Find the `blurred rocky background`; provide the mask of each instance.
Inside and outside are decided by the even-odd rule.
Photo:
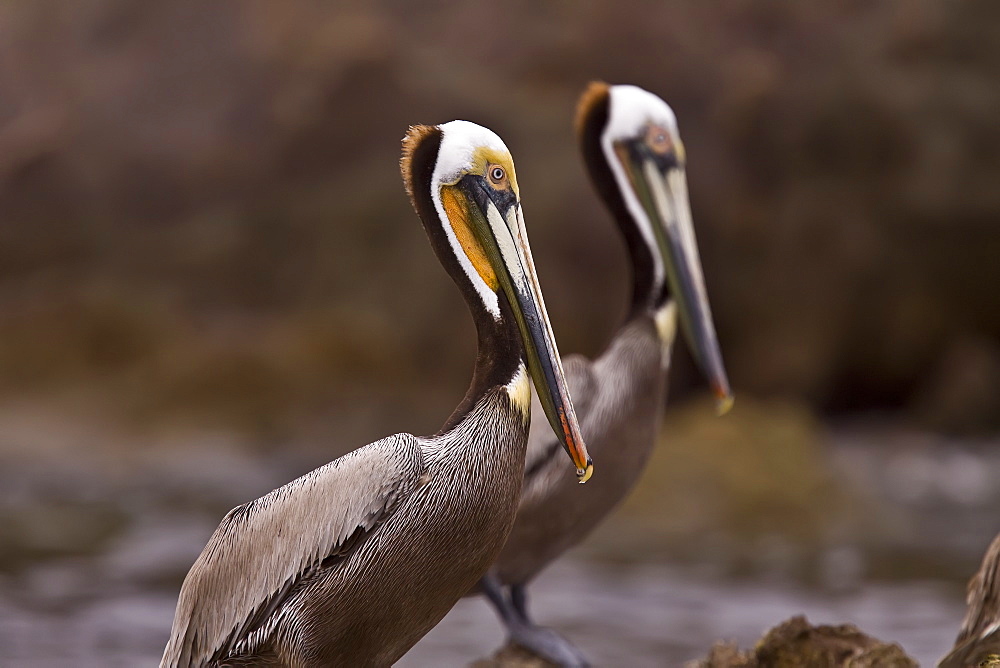
[[[625,257],[612,222],[591,190],[578,158],[571,124],[576,98],[590,79],[639,84],[663,96],[676,110],[689,158],[688,177],[708,289],[737,402],[730,418],[714,420],[686,351],[676,355],[664,441],[647,480],[620,515],[578,553],[578,563],[635,574],[655,563],[696,569],[720,599],[732,577],[784,586],[789,603],[766,620],[744,605],[746,640],[804,608],[801,591],[871,592],[870,581],[943,582],[947,593],[930,599],[934,613],[903,626],[944,630],[923,656],[941,655],[960,618],[961,584],[996,531],[1000,381],[1000,6],[990,0],[809,3],[773,0],[724,3],[563,2],[455,3],[193,2],[35,0],[0,3],[0,459],[0,646],[17,648],[26,666],[44,638],[76,633],[89,652],[67,655],[67,665],[102,665],[120,649],[124,666],[160,651],[179,580],[223,511],[349,449],[394,431],[434,432],[467,386],[474,353],[473,330],[463,302],[435,259],[404,194],[396,165],[407,125],[467,118],[497,130],[515,155],[536,264],[562,352],[598,353],[621,318],[627,293]],[[664,638],[649,632],[676,649],[678,659],[701,657],[728,627],[710,626]],[[117,629],[66,630],[55,613],[107,620],[110,605]],[[631,655],[590,647],[597,656],[644,666]],[[39,665],[57,665],[64,643],[54,642]],[[148,620],[148,633],[120,631],[122,621]]]

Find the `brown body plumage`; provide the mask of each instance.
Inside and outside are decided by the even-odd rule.
[[[161,666],[390,666],[432,628],[495,560],[512,526],[522,481],[530,405],[530,371],[540,395],[548,398],[545,413],[563,428],[560,438],[584,477],[592,469],[566,389],[526,240],[511,159],[498,136],[472,123],[457,121],[437,127],[412,129],[404,143],[403,175],[414,205],[441,260],[466,297],[477,326],[479,349],[473,380],[465,398],[437,435],[425,439],[402,433],[362,447],[254,501],[234,509],[222,521],[185,579]],[[437,206],[447,195],[450,209]]]
[[[627,246],[632,274],[632,296],[628,315],[606,350],[593,362],[577,356],[565,359],[567,378],[587,443],[600,454],[601,474],[582,490],[554,464],[559,445],[541,431],[531,430],[520,507],[508,543],[480,587],[497,610],[512,641],[550,661],[567,666],[586,665],[586,660],[574,647],[554,633],[535,624],[528,615],[525,588],[542,569],[579,542],[624,499],[640,477],[655,444],[663,412],[670,355],[678,325],[684,330],[696,359],[705,372],[725,410],[731,400],[707,300],[687,200],[684,152],[672,110],[658,97],[633,86],[610,86],[596,82],[583,94],[578,108],[577,131],[583,157],[593,184],[618,225]]]
[[[571,473],[567,476],[552,439],[539,428],[530,431],[524,485],[517,520],[506,545],[493,568],[502,584],[527,584],[545,567],[588,535],[595,524],[611,512],[627,495],[641,475],[653,449],[662,418],[666,392],[666,374],[673,334],[673,303],[668,303],[660,319],[670,323],[660,334],[652,317],[636,317],[621,328],[605,352],[593,361],[576,355],[563,358],[567,381],[581,420],[581,430],[592,454],[601,464],[600,475],[581,488]]]
[[[178,606],[178,620],[187,627],[174,629],[174,638],[165,655],[165,665],[201,665],[196,657],[209,657],[207,665],[358,666],[390,666],[437,623],[490,565],[512,525],[524,459],[526,417],[501,387],[486,394],[454,430],[426,440],[402,434],[369,445],[229,513],[187,577]],[[229,610],[261,610],[250,621],[230,619],[231,624],[214,624],[198,612],[217,608],[218,601],[234,599],[234,591],[247,592],[239,599],[253,604],[232,606]],[[329,527],[339,527],[335,540],[302,551],[301,538],[329,533]],[[353,503],[353,516],[366,518],[353,532],[340,519]]]

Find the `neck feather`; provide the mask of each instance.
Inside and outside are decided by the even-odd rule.
[[[511,306],[504,291],[489,294],[496,297],[496,303],[487,305],[480,288],[475,285],[467,267],[456,254],[462,252],[453,244],[432,191],[434,170],[441,142],[441,131],[435,128],[423,134],[416,145],[411,147],[403,164],[404,177],[413,203],[437,256],[464,296],[476,325],[478,341],[477,358],[471,384],[463,400],[442,428],[441,433],[450,430],[465,417],[487,392],[494,388],[508,384],[517,373],[524,358],[523,344]]]
[[[589,106],[580,122],[578,130],[583,158],[593,185],[616,221],[625,241],[629,257],[631,272],[632,293],[629,312],[629,319],[656,309],[666,300],[667,296],[663,281],[657,279],[655,251],[641,231],[639,222],[627,204],[609,161],[615,158],[608,156],[602,143],[602,136],[608,122],[610,97],[606,96]]]
[[[524,348],[515,318],[505,293],[501,292],[497,295],[501,318],[496,319],[483,309],[478,311],[473,308],[473,316],[477,327],[478,343],[477,357],[471,382],[463,399],[438,433],[443,433],[452,429],[466,417],[486,394],[496,388],[508,385],[519,374],[525,358]]]

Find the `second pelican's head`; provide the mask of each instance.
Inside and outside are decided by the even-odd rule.
[[[549,422],[575,465],[581,483],[590,477],[593,467],[583,441],[569,393],[528,244],[512,157],[501,139],[487,128],[465,121],[454,121],[437,126],[412,126],[403,141],[402,175],[412,202],[440,258],[474,309],[482,309],[480,316],[490,330],[512,315],[516,322],[528,369]]]
[[[587,167],[595,186],[616,218],[630,247],[635,283],[633,308],[656,310],[672,297],[677,303],[682,329],[697,361],[708,378],[717,399],[718,411],[725,412],[732,403],[731,391],[722,361],[707,295],[693,226],[686,181],[686,152],[679,136],[676,118],[670,107],[658,96],[633,85],[615,85],[593,82],[583,95],[578,106],[577,129]]]

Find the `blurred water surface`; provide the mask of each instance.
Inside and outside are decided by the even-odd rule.
[[[999,501],[980,477],[1000,474],[1000,459],[977,443],[952,442],[950,452],[933,438],[909,434],[893,444],[887,431],[865,426],[836,429],[829,463],[892,516],[894,525],[910,529],[894,537],[827,549],[809,569],[795,563],[796,545],[788,540],[757,540],[749,567],[732,553],[731,527],[715,527],[718,554],[672,561],[662,557],[661,535],[630,536],[630,504],[583,545],[544,574],[532,590],[537,618],[572,636],[599,665],[672,666],[703,655],[714,641],[729,638],[749,645],[771,626],[795,614],[806,614],[812,622],[854,623],[879,639],[898,642],[926,666],[948,649],[962,615],[962,587],[990,536]],[[235,504],[254,498],[313,466],[319,454],[308,448],[253,454],[231,436],[216,433],[132,451],[92,444],[84,459],[54,441],[47,448],[42,441],[66,427],[51,424],[28,430],[23,419],[0,431],[0,536],[0,640],[5,666],[153,666],[167,637],[180,581],[223,513]],[[503,641],[492,613],[481,600],[465,600],[399,664],[403,666],[459,666],[489,654]],[[636,495],[642,497],[661,483],[651,474]]]

